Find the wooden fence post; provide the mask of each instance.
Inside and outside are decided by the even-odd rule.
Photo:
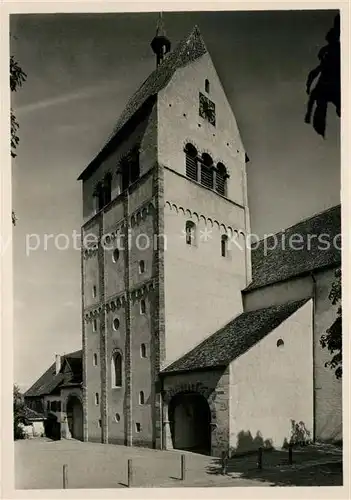
[[[293,461],[293,453],[292,455],[293,447],[291,442],[289,445],[289,448],[288,453],[289,451],[288,461],[289,465],[292,465]]]
[[[132,459],[128,459],[128,487],[132,487],[133,481],[133,474],[132,463]]]
[[[222,469],[222,475],[226,475],[227,471],[227,462],[228,458],[227,455],[225,451],[222,451],[222,457],[221,461]]]
[[[262,447],[259,447],[258,452],[258,456],[257,465],[258,469],[262,469],[262,456],[263,452]]]
[[[183,454],[181,454],[181,480],[185,480],[186,472],[185,459],[185,455]]]
[[[63,467],[63,489],[67,489],[68,484],[67,469],[68,468],[67,464],[64,464]]]

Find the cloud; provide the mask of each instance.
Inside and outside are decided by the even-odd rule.
[[[78,304],[78,303],[71,301],[67,301],[63,303],[63,307],[72,308],[73,306],[73,308],[77,306]]]
[[[50,107],[68,104],[74,101],[88,99],[103,92],[120,92],[128,87],[126,81],[123,86],[120,81],[112,81],[100,83],[96,85],[84,88],[78,91],[68,93],[58,96],[23,105],[16,108],[16,114],[21,115],[46,109]]]

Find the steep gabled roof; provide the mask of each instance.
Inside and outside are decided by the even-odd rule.
[[[218,331],[206,339],[189,352],[167,367],[162,370],[162,374],[170,374],[176,372],[193,371],[214,368],[225,367],[232,361],[242,355],[277,327],[290,316],[306,303],[308,299],[272,306],[268,308],[242,313]]]
[[[251,254],[252,266],[252,281],[244,292],[281,281],[329,266],[339,266],[341,262],[341,216],[341,206],[338,205],[300,222],[287,229],[260,241],[256,248],[252,248]],[[301,235],[301,240],[295,240],[296,243],[288,244],[295,235]],[[325,242],[329,243],[328,249]]]
[[[53,363],[39,379],[25,392],[24,397],[38,397],[49,394],[56,389],[60,385],[64,383],[69,383],[73,381],[78,382],[76,383],[82,382],[82,376],[78,377],[82,372],[81,366],[82,364],[82,350],[78,350],[61,357],[61,371],[56,375],[55,363]],[[68,373],[64,371],[65,364],[68,360],[70,367],[72,363],[75,368]],[[78,365],[80,365],[80,369],[79,371]]]
[[[95,167],[95,165],[99,160],[100,156],[112,138],[116,136],[139,109],[153,96],[158,94],[170,81],[176,70],[199,58],[207,52],[207,50],[201,35],[199,29],[195,26],[191,33],[177,45],[173,52],[168,53],[164,60],[149,76],[130,99],[115,126],[113,131],[104,147],[78,178],[78,180],[84,180]]]

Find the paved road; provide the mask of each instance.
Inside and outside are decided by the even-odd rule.
[[[127,462],[130,457],[133,461],[133,487],[148,487],[221,486],[256,486],[257,480],[234,479],[229,476],[215,475],[209,475],[206,471],[208,466],[213,462],[213,458],[186,452],[186,481],[180,481],[180,459],[181,453],[176,451],[164,451],[141,448],[136,448],[95,443],[84,443],[72,440],[53,441],[39,440],[34,439],[15,442],[15,473],[16,489],[61,489],[63,482],[63,464],[68,464],[68,488],[114,488],[125,487],[127,480]]]
[[[61,489],[63,484],[63,465],[68,464],[68,488],[124,488],[127,483],[127,462],[131,457],[133,465],[133,487],[198,487],[271,486],[284,484],[289,485],[297,484],[305,478],[303,485],[317,485],[342,484],[342,477],[340,455],[324,453],[310,454],[306,460],[298,458],[303,468],[303,474],[299,463],[291,467],[276,465],[268,455],[264,470],[258,471],[254,458],[232,460],[228,465],[228,474],[224,476],[220,474],[220,465],[218,459],[192,453],[184,453],[186,458],[186,477],[184,481],[180,481],[180,460],[181,452],[155,450],[94,443],[84,443],[73,440],[52,441],[44,439],[15,441],[15,489]],[[320,470],[322,475],[320,480],[316,475]],[[319,463],[324,464],[321,470]],[[310,460],[311,466],[307,465]]]

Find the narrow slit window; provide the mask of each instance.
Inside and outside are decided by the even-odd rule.
[[[140,312],[141,314],[145,314],[146,312],[146,304],[144,299],[143,298],[140,302]]]
[[[122,385],[122,356],[120,352],[116,352],[112,357],[111,366],[112,383],[112,387],[121,387]]]
[[[186,244],[191,245],[195,245],[196,235],[196,227],[195,223],[191,221],[187,221],[186,224],[185,228]]]
[[[97,354],[95,352],[93,355],[93,365],[96,366],[97,366],[98,360]]]
[[[143,260],[142,259],[139,263],[139,273],[142,274],[145,272],[145,261]]]
[[[139,403],[140,405],[144,405],[145,400],[144,393],[145,392],[141,391],[139,393]]]
[[[146,358],[146,344],[144,343],[142,343],[140,347],[140,352],[141,358]]]
[[[222,235],[221,238],[221,255],[222,257],[226,257],[228,254],[228,236],[226,235]]]
[[[99,405],[99,393],[95,393],[95,405]]]
[[[208,79],[206,79],[205,82],[205,89],[206,93],[210,93],[210,83]]]

